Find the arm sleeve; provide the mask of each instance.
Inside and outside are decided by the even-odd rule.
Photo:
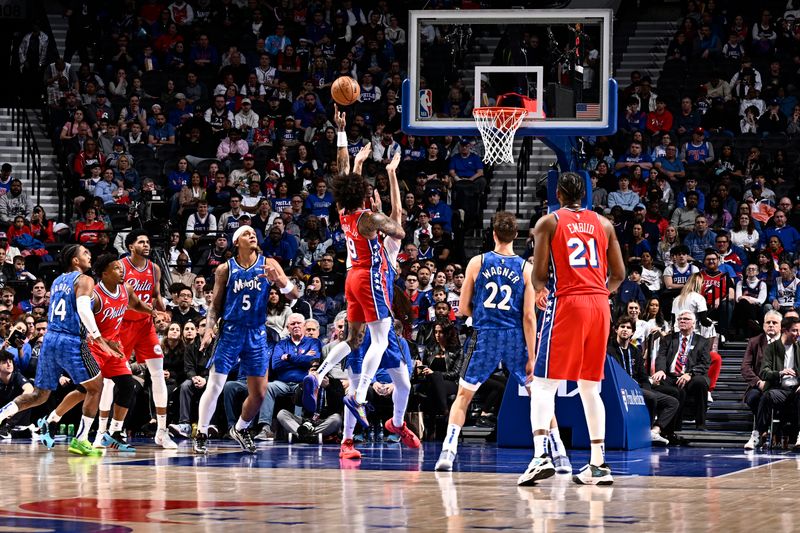
[[[86,295],[77,297],[76,303],[78,314],[82,323],[91,337],[95,339],[101,337],[101,335],[97,326],[92,309],[92,300],[90,296],[84,296]]]

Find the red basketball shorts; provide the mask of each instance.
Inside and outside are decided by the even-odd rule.
[[[123,320],[121,327],[120,337],[123,348],[123,352],[128,360],[134,352],[135,353],[137,362],[143,362],[149,359],[159,358],[163,358],[163,353],[152,320],[149,318],[132,321]]]
[[[132,374],[131,369],[127,359],[121,359],[107,353],[101,349],[95,344],[90,344],[89,347],[92,355],[97,362],[101,371],[101,375],[105,378],[112,378],[118,376]]]
[[[345,285],[345,295],[347,303],[347,317],[349,322],[368,323],[378,321],[392,316],[391,303],[389,299],[386,275],[378,268],[371,269],[361,268],[354,268],[348,272]]]
[[[534,368],[534,376],[559,380],[578,380],[599,381],[603,379],[610,320],[610,309],[607,295],[575,295],[550,298],[542,320],[542,325],[538,339],[537,356]]]

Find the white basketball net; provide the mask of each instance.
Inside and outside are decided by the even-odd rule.
[[[473,116],[481,134],[485,150],[483,161],[488,164],[514,164],[513,147],[514,135],[528,111],[523,108],[501,107],[482,107],[473,109]]]

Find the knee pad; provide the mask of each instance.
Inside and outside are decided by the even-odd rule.
[[[124,375],[111,378],[115,385],[115,400],[117,405],[124,408],[130,408],[134,398],[135,390],[135,379],[130,375]]]

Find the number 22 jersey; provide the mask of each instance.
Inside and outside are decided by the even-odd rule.
[[[472,300],[473,314],[473,325],[477,330],[522,328],[524,293],[524,270],[525,260],[515,255],[502,255],[492,251],[481,255],[481,267],[475,281],[475,288]]]
[[[606,284],[607,278],[607,260],[608,238],[597,213],[585,209],[575,210],[562,208],[554,212],[557,223],[555,231],[552,237],[550,253],[552,296],[556,297],[574,295],[609,295]]]

